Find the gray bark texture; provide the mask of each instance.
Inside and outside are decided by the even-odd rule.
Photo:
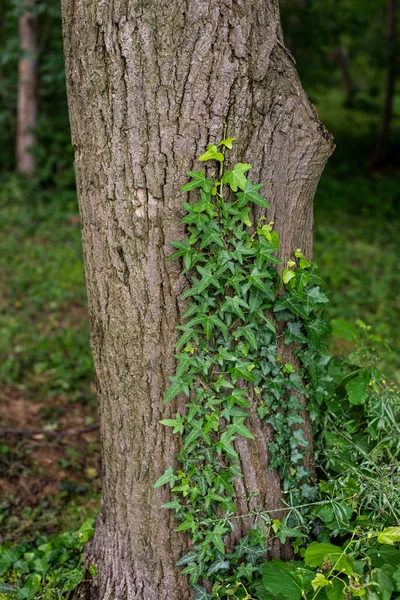
[[[18,68],[18,92],[17,115],[16,156],[16,170],[29,177],[33,175],[35,168],[35,158],[30,150],[37,140],[33,129],[37,123],[38,98],[37,83],[37,17],[32,11],[35,3],[28,0],[23,5],[25,12],[19,17],[20,56]]]
[[[184,308],[180,297],[188,284],[176,261],[165,263],[172,250],[169,241],[183,238],[181,202],[187,197],[179,188],[187,180],[185,170],[200,168],[195,160],[209,144],[220,140],[226,123],[230,135],[238,138],[230,159],[252,163],[251,181],[265,183],[264,194],[273,207],[267,214],[281,236],[281,255],[286,260],[296,247],[310,257],[312,250],[313,198],[320,175],[333,147],[331,138],[318,119],[301,86],[290,54],[285,48],[280,26],[278,0],[168,0],[62,0],[69,104],[83,236],[91,326],[91,341],[95,364],[101,424],[104,477],[102,506],[86,561],[96,564],[98,573],[84,595],[90,600],[186,600],[191,597],[188,583],[173,564],[188,548],[185,534],[175,533],[176,521],[161,505],[171,499],[167,488],[153,489],[153,483],[173,461],[178,439],[158,421],[173,416],[185,399],[163,406],[163,397],[174,369],[175,327]],[[245,476],[239,490],[238,511],[248,511],[245,496],[256,490],[266,509],[281,506],[278,475],[268,470],[266,442],[270,434],[253,414],[249,422],[257,441],[242,440],[238,446]]]

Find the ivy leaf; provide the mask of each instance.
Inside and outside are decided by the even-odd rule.
[[[236,138],[232,137],[234,138],[227,138],[220,141],[217,145],[218,146],[223,145],[227,147],[228,149],[232,149],[232,142],[236,140]]]
[[[197,269],[202,276],[202,279],[196,283],[193,287],[188,290],[183,294],[183,298],[185,298],[196,295],[200,294],[211,285],[218,289],[220,288],[220,283],[213,272],[211,271],[210,267],[204,267],[198,266]]]
[[[260,237],[258,241],[255,246],[256,250],[256,266],[261,269],[266,263],[281,264],[281,260],[274,256],[278,249],[275,245],[269,241],[264,237]]]
[[[244,362],[238,361],[230,370],[231,377],[234,384],[240,377],[246,380],[251,382],[255,382],[256,380],[255,376],[251,374],[251,370],[255,367],[254,363]]]
[[[287,293],[279,298],[275,304],[274,308],[274,312],[279,312],[287,310],[305,319],[307,318],[308,314],[305,309],[303,303],[297,298],[291,294]]]
[[[204,587],[198,585],[194,585],[192,589],[196,592],[195,596],[194,596],[193,600],[213,600],[213,595],[209,594]]]
[[[203,249],[209,246],[213,243],[221,247],[225,246],[221,237],[221,232],[219,226],[214,222],[210,223],[205,225],[203,229],[203,232],[201,240],[200,249]]]
[[[282,274],[282,279],[284,284],[291,282],[289,281],[295,277],[295,272],[289,269],[283,269]]]
[[[199,571],[199,565],[193,562],[186,567],[182,570],[182,574],[187,575],[189,575],[189,578],[190,584],[195,584],[199,579],[200,574]]]
[[[190,552],[181,557],[175,564],[175,566],[183,566],[193,562],[197,558],[198,554],[198,553],[194,551],[190,551]]]
[[[237,163],[233,170],[227,170],[224,174],[221,182],[229,184],[233,192],[237,192],[238,188],[244,191],[245,184],[247,180],[244,174],[246,172],[251,168],[250,164]]]
[[[176,348],[178,350],[184,346],[190,341],[194,340],[197,344],[199,339],[198,337],[198,333],[190,327],[186,326],[182,326],[178,325],[177,329],[184,331],[183,335],[180,337],[177,343]]]
[[[253,324],[249,324],[244,327],[238,327],[235,333],[235,337],[238,338],[236,337],[244,336],[249,343],[251,347],[257,350],[258,346],[256,337],[253,328]]]
[[[238,207],[242,207],[248,204],[249,201],[265,208],[270,208],[269,204],[258,192],[263,186],[263,184],[252,184],[247,178],[243,187],[243,191],[236,194],[239,199]]]
[[[172,400],[175,397],[183,391],[189,397],[189,387],[187,382],[179,377],[171,377],[169,378],[172,383],[165,396],[164,401],[165,404]]]
[[[7,594],[13,594],[17,592],[17,588],[16,588],[13,586],[3,582],[0,582],[0,593]]]
[[[303,344],[309,342],[305,335],[301,332],[302,324],[297,321],[289,321],[286,328],[284,332],[285,339],[285,343],[288,344],[294,342]]]
[[[248,429],[244,424],[244,422],[245,418],[237,418],[237,417],[233,419],[233,424],[228,426],[228,430],[227,431],[232,434],[236,433],[243,437],[250,439],[255,439],[254,437]]]
[[[170,484],[170,488],[172,488],[177,478],[173,471],[172,466],[170,466],[164,473],[153,485],[154,489],[162,486],[168,483]]]
[[[322,336],[330,332],[330,327],[323,319],[317,318],[312,321],[306,324],[306,328],[308,332],[311,343],[315,349],[320,350],[324,347],[324,341]]]
[[[221,307],[221,313],[226,312],[234,313],[236,315],[244,321],[246,320],[245,315],[241,308],[241,307],[249,309],[249,305],[243,299],[236,295],[233,297],[225,296],[225,301]]]
[[[229,561],[217,560],[210,567],[207,572],[207,576],[208,578],[212,575],[222,570],[230,569],[230,565]]]
[[[214,545],[217,550],[223,554],[225,554],[225,549],[223,541],[221,534],[215,531],[213,531],[207,535],[206,539],[208,543]]]
[[[196,188],[202,188],[206,193],[210,193],[214,185],[213,181],[207,179],[203,171],[194,172],[190,171],[187,171],[187,175],[192,178],[192,180],[180,187],[182,191],[190,191]]]
[[[217,150],[217,146],[213,144],[209,144],[208,147],[207,151],[201,155],[198,159],[200,161],[216,160],[220,162],[224,162],[224,155],[220,152]]]

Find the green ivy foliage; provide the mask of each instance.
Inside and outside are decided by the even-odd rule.
[[[173,418],[160,421],[182,437],[182,448],[177,457],[178,468],[169,467],[156,483],[155,487],[169,484],[174,498],[164,506],[175,511],[179,531],[188,531],[194,548],[178,562],[196,588],[196,599],[210,597],[198,583],[200,579],[213,579],[229,569],[234,581],[240,569],[260,574],[257,565],[268,549],[265,527],[255,528],[229,553],[223,539],[233,530],[233,519],[243,517],[236,514],[234,483],[242,475],[234,442],[239,438],[255,439],[247,424],[250,409],[255,407],[259,417],[274,429],[274,437],[267,449],[270,468],[278,470],[282,484],[282,495],[289,506],[312,501],[317,491],[312,479],[312,472],[303,466],[309,448],[304,429],[305,419],[304,399],[313,421],[317,419],[332,378],[327,377],[323,335],[330,330],[323,316],[329,299],[320,289],[321,281],[315,265],[309,262],[298,248],[280,275],[279,237],[264,217],[254,224],[251,219],[253,203],[267,209],[269,204],[260,193],[263,184],[254,184],[246,176],[252,165],[239,163],[230,169],[224,169],[226,148],[231,148],[234,138],[226,138],[216,145],[211,144],[198,161],[218,161],[219,175],[210,178],[203,170],[188,172],[189,180],[181,189],[185,192],[197,192],[195,201],[183,203],[187,213],[183,219],[187,232],[183,240],[171,242],[176,251],[168,259],[182,259],[184,273],[190,272],[191,287],[182,295],[189,303],[182,323],[176,327],[182,333],[176,347],[177,369],[165,398],[167,403],[180,394],[187,395],[186,407]],[[272,523],[274,532],[283,543],[287,537],[301,537],[301,531],[271,520],[260,508],[255,520],[262,514],[264,522]],[[279,351],[279,338],[292,349],[293,362],[283,363]]]

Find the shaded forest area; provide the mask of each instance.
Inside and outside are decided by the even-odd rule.
[[[5,0],[0,9],[0,433],[0,543],[6,548],[19,544],[47,543],[49,536],[77,529],[98,511],[101,473],[94,381],[86,309],[86,296],[64,76],[60,6],[55,2]],[[286,44],[295,59],[300,78],[323,123],[335,137],[336,149],[321,179],[315,200],[314,256],[330,295],[329,318],[348,332],[343,338],[330,338],[330,352],[340,357],[355,351],[385,372],[389,380],[400,382],[400,265],[398,256],[400,191],[399,166],[400,147],[399,12],[396,0],[281,0],[281,15]],[[80,545],[70,542],[76,554],[69,565],[65,593],[74,588],[74,570],[79,565]],[[41,584],[36,579],[31,588],[36,594]],[[63,537],[58,547],[69,544]],[[56,578],[48,589],[58,586]]]

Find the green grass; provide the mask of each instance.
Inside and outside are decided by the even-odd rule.
[[[75,194],[61,190],[52,196],[47,192],[42,195],[12,177],[1,189],[0,198],[0,383],[14,385],[36,391],[41,396],[51,393],[67,392],[72,400],[90,395],[88,384],[92,377],[92,361],[89,348],[86,312],[86,299],[79,227],[76,222],[77,210]]]

